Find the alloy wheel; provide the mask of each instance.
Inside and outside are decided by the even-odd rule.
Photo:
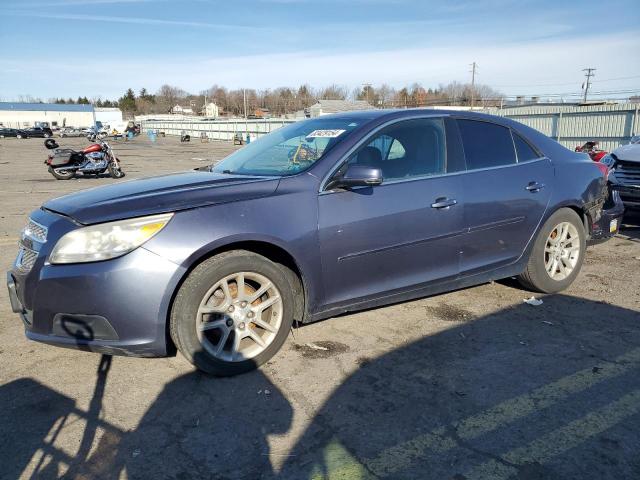
[[[562,222],[554,227],[550,233],[547,239],[544,250],[544,259],[545,269],[550,278],[557,281],[563,280],[569,276],[577,265],[580,254],[580,237],[577,229],[571,222]]]
[[[196,329],[198,338],[203,348],[212,356],[225,362],[239,362],[255,357],[264,351],[274,340],[281,326],[283,317],[283,304],[281,294],[272,281],[263,275],[253,272],[238,272],[223,278],[207,291],[200,304],[196,316]]]

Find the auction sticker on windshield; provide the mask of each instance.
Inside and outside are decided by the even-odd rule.
[[[337,137],[347,130],[341,129],[332,129],[330,130],[315,130],[306,136],[305,138],[333,138]]]

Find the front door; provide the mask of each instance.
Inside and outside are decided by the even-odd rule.
[[[459,239],[463,233],[463,191],[459,176],[445,176],[446,153],[444,123],[439,117],[397,122],[381,130],[347,159],[347,164],[359,164],[381,168],[384,182],[379,186],[327,191],[319,194],[319,235],[326,300],[325,306],[335,306],[438,280],[454,278],[459,272]]]

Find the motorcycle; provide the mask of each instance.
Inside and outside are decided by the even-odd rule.
[[[109,144],[105,141],[101,140],[87,147],[81,151],[77,151],[70,149],[61,149],[54,139],[47,139],[44,143],[46,148],[53,151],[44,162],[48,166],[48,170],[57,180],[68,180],[80,173],[84,175],[91,174],[98,175],[107,171],[112,178],[123,178],[125,174],[120,167],[119,160],[115,155]]]
[[[575,147],[575,152],[582,153],[587,153],[591,159],[595,162],[599,162],[609,152],[602,150],[598,149],[598,141],[587,141],[584,145]]]

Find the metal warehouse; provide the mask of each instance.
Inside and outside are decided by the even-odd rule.
[[[94,106],[85,104],[62,104],[40,103],[22,103],[0,102],[0,124],[6,127],[21,128],[34,126],[38,122],[47,122],[52,127],[72,126],[75,127],[87,127],[93,125],[94,121]]]

